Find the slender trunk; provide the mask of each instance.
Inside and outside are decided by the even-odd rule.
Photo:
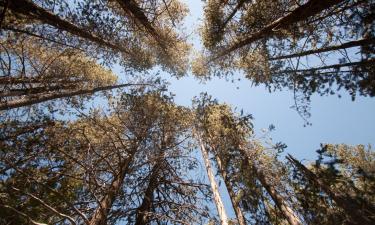
[[[241,209],[237,200],[236,202],[236,195],[233,189],[231,184],[227,173],[219,156],[216,155],[216,159],[218,166],[220,172],[222,176],[229,194],[231,202],[235,212],[237,220],[239,225],[246,225],[245,219]]]
[[[147,188],[145,192],[143,200],[141,205],[138,209],[137,208],[135,225],[144,225],[148,223],[148,214],[150,211],[151,213],[154,196],[154,192],[156,188],[157,188],[159,184],[158,182],[160,174],[160,171],[163,165],[162,160],[161,158],[154,166],[151,172],[150,176],[150,180]]]
[[[70,92],[58,93],[53,93],[40,96],[30,97],[25,98],[3,103],[0,103],[0,110],[7,110],[20,107],[31,106],[31,105],[51,100],[76,96],[88,94],[93,94],[100,91],[110,90],[129,86],[136,85],[147,85],[145,84],[123,84],[119,85],[115,85],[100,87],[90,89],[80,90]]]
[[[370,225],[375,223],[375,220],[368,217],[364,215],[366,211],[374,212],[375,211],[374,207],[370,206],[371,205],[366,204],[366,208],[364,209],[363,205],[354,199],[344,193],[338,193],[334,191],[327,185],[314,173],[307,168],[292,156],[288,154],[287,159],[301,171],[310,181],[314,183],[318,186],[332,198],[340,208],[342,208],[351,219],[351,223],[353,224]]]
[[[210,60],[213,61],[230,53],[236,50],[252,43],[265,37],[272,35],[276,29],[287,29],[291,25],[301,21],[305,20],[310,17],[314,16],[322,11],[340,3],[345,0],[311,0],[306,3],[298,7],[294,10],[285,16],[278,19],[269,24],[260,30],[252,34],[248,37],[235,43],[231,46],[225,49]]]
[[[212,190],[215,203],[220,219],[222,225],[228,225],[228,217],[225,210],[219,191],[217,183],[216,183],[214,175],[212,170],[211,165],[209,158],[208,153],[200,137],[198,137],[198,140],[200,145],[203,158],[205,165]]]
[[[228,17],[226,18],[221,26],[221,29],[219,30],[224,30],[227,25],[233,18],[237,12],[243,5],[247,0],[239,0],[236,6],[232,11]]]
[[[70,22],[65,20],[41,7],[29,0],[13,0],[9,2],[9,9],[13,11],[39,20],[45,23],[60,29],[68,32],[79,37],[83,38],[116,51],[120,51],[125,53],[130,54],[126,49],[102,39],[79,27]]]
[[[99,204],[92,217],[90,221],[89,225],[106,225],[107,223],[107,218],[111,208],[117,196],[117,195],[121,189],[124,181],[124,179],[129,170],[130,166],[131,163],[135,154],[135,150],[133,150],[129,157],[122,162],[119,168],[119,172],[114,178],[108,189],[107,193],[105,193],[104,197],[100,200]]]
[[[284,199],[277,191],[273,186],[268,183],[266,178],[264,174],[261,171],[257,170],[251,162],[251,160],[248,155],[246,151],[245,151],[241,148],[239,148],[242,153],[242,155],[246,157],[247,159],[245,162],[245,166],[254,171],[256,177],[260,182],[272,199],[276,206],[281,212],[284,217],[288,222],[291,225],[301,225],[302,223],[292,208],[289,207],[286,203]]]
[[[268,60],[279,60],[292,58],[305,56],[308,55],[321,53],[331,51],[349,48],[360,46],[364,46],[368,45],[373,44],[375,43],[375,38],[366,38],[368,39],[364,39],[347,42],[340,45],[336,45],[322,48],[313,50],[309,50],[298,53],[286,55],[271,58]]]
[[[269,185],[263,173],[254,168],[255,173],[260,182],[275,203],[277,207],[281,212],[287,220],[290,225],[300,225],[302,224],[298,217],[296,216],[294,211],[286,204],[284,198],[280,195],[278,193],[274,188],[273,186]]]
[[[372,65],[375,63],[375,59],[368,59],[370,60],[365,60],[363,61],[346,63],[329,65],[327,66],[318,67],[314,68],[297,70],[283,70],[276,73],[291,73],[306,72],[310,72],[319,70],[336,69],[344,67],[357,66],[361,66]]]

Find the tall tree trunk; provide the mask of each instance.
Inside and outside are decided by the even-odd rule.
[[[0,103],[0,110],[7,110],[20,107],[28,106],[39,103],[51,100],[76,96],[88,94],[93,94],[100,91],[110,90],[129,86],[136,85],[148,85],[146,84],[122,84],[120,85],[113,85],[100,87],[89,89],[73,91],[70,92],[56,93],[47,94],[39,96],[28,97],[21,99],[10,101],[11,102]]]
[[[113,204],[116,199],[117,195],[121,189],[123,185],[124,179],[126,175],[129,171],[130,165],[133,160],[133,158],[135,154],[137,148],[134,148],[128,158],[125,159],[120,165],[118,174],[115,175],[113,180],[112,181],[112,182],[107,190],[108,190],[100,201],[98,206],[93,215],[90,221],[89,225],[107,225],[107,221],[108,215]]]
[[[60,83],[66,84],[70,84],[70,83],[74,84],[85,81],[83,79],[69,80],[58,77],[48,77],[48,79],[44,79],[39,77],[20,77],[6,76],[2,76],[4,77],[0,77],[0,85],[7,85],[26,84],[39,84],[37,85],[44,84],[62,84]]]
[[[200,145],[203,158],[205,165],[212,190],[215,203],[220,219],[222,225],[228,225],[228,217],[223,204],[222,199],[219,192],[218,186],[215,180],[215,176],[214,176],[209,158],[208,153],[200,137],[198,137],[198,140]]]
[[[273,186],[268,183],[266,178],[264,174],[255,167],[253,163],[251,163],[251,160],[247,152],[241,148],[239,148],[242,154],[242,155],[246,157],[245,162],[245,166],[249,168],[249,170],[255,171],[254,172],[256,177],[260,182],[272,199],[276,206],[281,212],[284,217],[288,222],[291,225],[301,225],[302,223],[293,209],[289,207],[284,199],[277,191]]]
[[[222,176],[229,194],[231,202],[235,212],[237,220],[239,225],[246,225],[246,221],[243,214],[238,201],[236,201],[236,195],[233,189],[229,179],[228,175],[220,158],[217,154],[216,157],[216,159],[218,166],[220,172]]]
[[[279,60],[292,58],[306,56],[308,55],[321,53],[331,51],[338,50],[355,47],[362,46],[370,45],[375,43],[375,38],[365,38],[367,39],[363,39],[347,42],[340,45],[336,45],[312,50],[308,50],[293,54],[286,55],[274,57],[269,59],[270,60]]]
[[[275,203],[277,207],[281,212],[287,220],[290,225],[300,225],[302,224],[300,220],[295,214],[295,213],[285,202],[284,198],[280,195],[278,193],[274,188],[273,186],[269,185],[263,173],[254,168],[257,177],[262,185]]]
[[[374,207],[366,203],[366,210],[363,210],[364,207],[357,201],[344,193],[338,193],[334,191],[327,185],[314,173],[307,168],[301,163],[292,156],[288,154],[287,158],[292,164],[296,166],[296,168],[304,174],[308,180],[320,187],[329,197],[333,199],[338,206],[343,209],[346,213],[351,219],[351,224],[370,225],[375,224],[375,220],[368,217],[363,213],[367,210],[371,212],[375,212]]]
[[[45,86],[26,88],[22,89],[20,88],[14,88],[9,90],[3,91],[5,92],[0,93],[0,98],[3,97],[9,97],[16,96],[29,95],[47,93],[53,91],[62,91],[71,90],[77,88],[77,84],[75,84],[73,83],[69,85],[59,84],[55,86]]]
[[[102,38],[98,37],[68,21],[65,20],[41,7],[29,0],[10,0],[9,3],[9,9],[17,13],[19,13],[41,21],[52,26],[57,28],[68,32],[79,37],[86,39],[95,43],[113,49],[111,50],[119,51],[130,54],[126,49],[102,39]],[[0,3],[0,6],[4,5]]]
[[[162,158],[158,159],[152,170],[150,174],[150,178],[149,183],[145,192],[143,200],[141,206],[137,208],[135,225],[143,225],[148,224],[148,213],[151,212],[154,198],[154,192],[156,188],[157,188],[159,184],[158,182],[160,174],[161,168],[162,170],[163,164],[164,154],[162,154]]]
[[[248,37],[235,43],[231,46],[224,50],[220,52],[209,61],[213,61],[243,47],[263,38],[267,37],[273,34],[275,29],[288,29],[289,26],[298,22],[305,20],[310,17],[314,16],[322,11],[327,9],[344,1],[345,0],[311,0],[306,3],[298,7],[294,10],[285,16],[278,19],[274,21],[258,31],[252,34]]]

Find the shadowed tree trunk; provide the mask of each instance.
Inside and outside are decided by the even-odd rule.
[[[41,21],[52,26],[57,28],[68,32],[79,37],[86,39],[95,43],[113,49],[111,50],[119,51],[130,54],[126,49],[102,39],[79,27],[70,22],[65,20],[54,14],[37,5],[29,0],[11,0],[8,5],[9,9],[13,11]],[[3,3],[0,3],[0,6],[3,6]]]
[[[29,96],[25,98],[11,101],[3,103],[0,103],[0,110],[7,110],[20,107],[31,106],[31,105],[51,100],[76,96],[88,94],[93,94],[100,91],[110,90],[129,86],[136,85],[147,85],[145,84],[123,84],[119,85],[115,85],[100,87],[90,89],[80,90],[68,92],[58,93],[54,93],[46,94],[38,96]]]
[[[43,87],[43,86],[39,87],[25,88],[27,89],[14,88],[9,90],[3,91],[5,92],[0,93],[0,97],[23,96],[22,95],[42,94],[46,92],[56,91],[66,91],[74,89],[78,88],[76,87],[78,86],[73,83],[70,85],[59,84],[55,86],[47,86]]]
[[[217,154],[216,156],[216,160],[218,165],[219,171],[220,172],[222,176],[229,194],[231,202],[235,212],[237,220],[239,225],[246,225],[245,219],[241,209],[239,205],[239,203],[236,199],[236,195],[233,189],[229,179],[228,175],[220,158]]]
[[[320,179],[317,175],[307,168],[292,156],[288,154],[287,158],[292,164],[296,166],[296,168],[304,174],[309,181],[315,184],[323,190],[329,197],[333,199],[338,206],[344,210],[351,220],[351,224],[370,225],[375,223],[375,220],[368,217],[364,215],[366,211],[375,212],[374,207],[370,205],[366,205],[364,211],[364,207],[357,201],[344,193],[339,193],[334,191]]]
[[[158,187],[159,183],[160,172],[163,166],[164,154],[165,153],[163,153],[154,166],[150,174],[150,179],[146,190],[144,196],[141,206],[137,208],[135,225],[143,225],[148,224],[148,213],[151,212],[154,199],[154,192],[157,187]]]
[[[281,212],[284,217],[288,222],[291,225],[302,225],[301,221],[300,220],[294,211],[294,210],[289,207],[282,196],[278,194],[277,190],[271,185],[267,182],[265,175],[263,173],[253,166],[250,165],[252,165],[251,160],[248,155],[246,151],[245,151],[241,148],[239,148],[242,154],[242,155],[246,157],[245,162],[245,168],[247,167],[248,169],[253,171],[254,172],[256,177],[260,182],[272,199],[276,205],[276,206]]]
[[[113,180],[108,189],[107,193],[105,193],[104,197],[100,200],[99,204],[92,217],[89,224],[92,225],[107,225],[108,214],[113,204],[116,199],[117,195],[121,189],[123,185],[124,179],[126,175],[129,171],[130,165],[137,149],[137,147],[135,147],[132,151],[128,158],[125,159],[120,165],[118,174],[115,175]]]
[[[290,73],[307,72],[311,72],[319,70],[336,69],[343,67],[358,66],[363,66],[372,65],[375,63],[375,59],[370,59],[368,60],[356,62],[344,63],[340,64],[336,64],[319,67],[312,68],[308,69],[292,70],[283,70],[276,73]]]
[[[375,43],[375,38],[367,38],[365,39],[357,40],[344,43],[340,45],[331,46],[317,49],[311,50],[301,51],[303,52],[287,55],[274,57],[269,59],[270,60],[276,60],[287,59],[292,58],[305,56],[315,54],[332,51],[361,46],[365,46],[370,45]]]

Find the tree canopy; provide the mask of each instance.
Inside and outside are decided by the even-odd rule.
[[[161,77],[160,73],[179,78],[193,74],[199,79],[226,78],[241,73],[256,85],[263,85],[270,91],[287,88],[292,91],[295,102],[294,108],[308,123],[310,97],[315,94],[328,95],[344,88],[354,99],[357,95],[375,97],[374,53],[375,33],[375,2],[370,0],[253,0],[205,0],[204,5],[204,17],[199,30],[203,48],[195,51],[183,24],[189,11],[184,2],[179,0],[0,0],[0,225],[84,224],[89,225],[124,224],[144,225],[149,224],[219,224],[223,225],[270,224],[354,224],[369,225],[375,223],[375,154],[372,146],[325,143],[318,149],[316,161],[303,162],[284,152],[287,147],[283,142],[274,143],[269,137],[273,125],[261,136],[255,130],[252,115],[237,110],[228,103],[223,103],[206,93],[194,97],[189,107],[176,104],[172,93],[168,93],[168,77]],[[234,216],[229,215],[228,208],[233,208]]]

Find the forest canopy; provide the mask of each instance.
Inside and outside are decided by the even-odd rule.
[[[273,124],[260,135],[255,129],[253,116],[205,93],[195,96],[188,107],[176,104],[173,93],[168,92],[169,79],[192,76],[200,82],[215,78],[231,79],[240,73],[254,85],[261,85],[271,92],[286,90],[293,94],[295,111],[309,124],[311,96],[316,95],[332,95],[347,92],[355,102],[357,96],[370,98],[375,96],[375,0],[204,0],[203,18],[197,32],[203,47],[198,49],[190,42],[191,34],[185,30],[189,7],[181,0],[0,0],[0,225],[84,224],[89,225],[122,224],[219,224],[223,225],[270,224],[300,225],[305,224],[375,224],[375,152],[371,145],[358,145],[322,143],[316,153],[316,161],[303,162],[285,151],[287,147],[285,143],[272,141],[269,135],[274,129]],[[228,214],[228,208],[233,209],[234,215]]]

